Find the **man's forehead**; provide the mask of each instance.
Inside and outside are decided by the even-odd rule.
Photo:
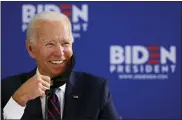
[[[39,23],[37,23],[36,27],[37,27],[36,31],[37,33],[37,37],[40,38],[50,40],[61,40],[68,41],[72,38],[69,37],[71,37],[70,33],[71,34],[69,29],[68,24],[60,22],[61,21],[39,21]]]
[[[35,24],[35,26],[34,27],[39,30],[46,30],[50,28],[53,30],[56,29],[68,29],[69,28],[69,24],[65,21],[54,21],[42,20],[38,20]]]

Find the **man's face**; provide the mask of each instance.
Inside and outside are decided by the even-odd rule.
[[[32,48],[33,57],[36,59],[37,65],[38,68],[40,73],[43,75],[47,75],[51,77],[54,77],[64,72],[66,68],[68,61],[73,54],[72,45],[71,34],[68,25],[67,21],[57,22],[59,21],[38,21],[36,24],[36,43]]]

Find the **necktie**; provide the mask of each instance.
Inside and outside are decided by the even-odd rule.
[[[54,88],[53,87],[52,92],[48,99],[48,120],[61,120],[61,116],[60,105],[57,95],[55,94],[56,88]]]

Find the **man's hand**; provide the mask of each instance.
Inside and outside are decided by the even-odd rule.
[[[40,96],[45,96],[45,91],[48,89],[50,89],[50,84],[51,80],[50,77],[38,74],[36,74],[28,80],[16,91],[12,97],[16,102],[22,106],[25,106],[28,101],[31,100],[32,100]]]

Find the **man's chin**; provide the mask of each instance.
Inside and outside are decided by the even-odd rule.
[[[64,73],[64,70],[59,70],[61,71],[56,70],[58,71],[52,71],[50,77],[51,75],[51,78],[58,76]]]

